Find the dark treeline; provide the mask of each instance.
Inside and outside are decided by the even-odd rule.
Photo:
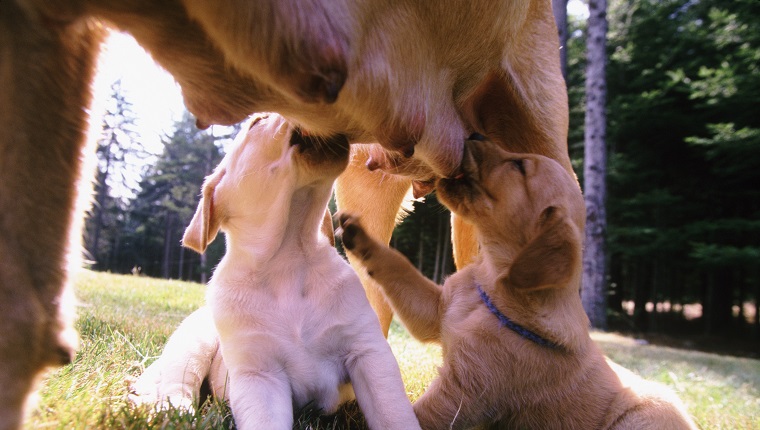
[[[756,1],[671,1],[611,1],[609,20],[607,84],[608,88],[608,231],[609,313],[618,323],[642,331],[663,331],[681,329],[683,303],[701,303],[701,318],[691,323],[691,328],[701,333],[746,335],[751,320],[757,334],[758,314],[746,315],[743,304],[760,298],[760,186],[760,104],[760,34],[755,30],[760,20],[760,3]],[[571,112],[570,146],[573,157],[580,160],[582,152],[583,102],[583,36],[580,25],[569,43]],[[645,312],[647,303],[668,303],[676,312]]]
[[[610,327],[663,332],[685,328],[684,304],[702,304],[689,326],[701,334],[745,335],[758,327],[758,313],[745,313],[744,303],[755,303],[760,295],[760,157],[760,31],[760,3],[755,0],[615,0],[610,2],[607,69],[608,223],[608,303]],[[150,276],[199,280],[213,268],[224,250],[221,239],[208,251],[208,261],[202,262],[196,253],[180,248],[180,238],[197,205],[202,181],[223,155],[219,144],[211,135],[197,131],[190,116],[177,123],[175,133],[165,139],[165,151],[142,173],[132,198],[112,198],[115,178],[106,168],[107,142],[108,128],[120,128],[116,121],[104,125],[104,138],[99,149],[100,171],[95,206],[88,221],[85,242],[95,269],[124,273],[137,271]],[[448,213],[431,195],[425,204],[415,203],[415,210],[396,231],[391,244],[406,254],[426,275],[439,281],[452,270]],[[567,51],[571,117],[569,147],[578,175],[582,176],[585,49],[584,21],[570,15]],[[110,157],[110,170],[130,157]],[[654,311],[645,311],[650,302]]]
[[[211,172],[223,156],[221,142],[227,141],[235,130],[221,137],[197,130],[194,119],[187,112],[183,119],[175,123],[173,135],[163,138],[163,152],[142,171],[134,197],[130,199],[116,198],[110,194],[118,182],[107,180],[112,176],[103,170],[103,147],[109,143],[103,139],[100,143],[98,153],[100,167],[96,187],[96,200],[87,222],[84,241],[93,269],[122,273],[132,273],[165,278],[203,281],[208,277],[224,251],[223,240],[212,244],[203,257],[182,247],[180,242],[185,228],[191,219],[197,206],[204,177]],[[121,112],[130,112],[130,105],[115,92],[114,96]],[[103,136],[113,135],[110,122],[105,121]],[[135,148],[128,138],[119,143],[125,148]],[[124,180],[121,176],[113,181]]]

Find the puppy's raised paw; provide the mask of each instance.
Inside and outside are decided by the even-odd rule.
[[[336,237],[340,237],[345,248],[358,257],[365,260],[371,257],[370,249],[373,241],[366,233],[360,223],[358,216],[349,213],[339,212],[335,216],[338,222],[338,228],[336,231]]]

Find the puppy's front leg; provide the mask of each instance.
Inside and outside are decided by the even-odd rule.
[[[369,275],[382,286],[393,307],[412,335],[423,341],[435,341],[440,339],[440,313],[441,287],[426,278],[399,252],[369,237],[361,226],[357,217],[342,212],[338,217],[342,232],[343,244],[349,251],[362,261]]]
[[[290,430],[293,425],[293,414],[292,395],[287,377],[284,373],[262,372],[230,372],[230,404],[235,421],[236,427],[242,430],[255,429]]]
[[[368,424],[371,429],[387,429],[412,430],[420,428],[411,404],[406,394],[405,389],[396,360],[387,342],[380,335],[374,342],[363,350],[357,351],[348,358],[346,365],[357,400]]]

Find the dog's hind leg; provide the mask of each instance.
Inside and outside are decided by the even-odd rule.
[[[206,399],[200,397],[203,380],[208,379],[214,392],[220,387],[226,387],[227,371],[219,347],[219,339],[209,307],[203,306],[185,318],[168,340],[159,359],[150,365],[130,387],[129,399],[136,404],[157,404],[162,407],[171,406],[192,411]],[[223,396],[225,394],[222,390],[219,394]]]
[[[47,366],[67,364],[72,360],[77,341],[73,325],[73,299],[68,285],[67,256],[71,243],[81,237],[75,210],[77,195],[76,185],[82,171],[82,154],[87,126],[86,110],[91,98],[90,84],[103,33],[102,29],[85,20],[67,23],[45,21],[29,10],[24,10],[14,1],[1,1],[0,7],[0,145],[0,387],[0,430],[20,428],[27,399],[41,373]]]
[[[381,170],[370,171],[366,166],[369,154],[362,150],[356,150],[356,144],[352,148],[351,162],[336,182],[336,194],[337,206],[339,210],[361,215],[362,223],[369,235],[387,245],[390,241],[402,201],[411,186],[411,180],[397,176],[385,174]],[[361,261],[349,253],[349,261],[359,276],[371,306],[378,316],[383,332],[387,336],[393,313],[380,287],[367,274]]]

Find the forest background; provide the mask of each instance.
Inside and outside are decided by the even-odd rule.
[[[760,316],[756,310],[760,292],[760,172],[760,3],[755,0],[611,0],[607,12],[606,77],[607,93],[606,302],[609,329],[635,333],[654,342],[665,341],[673,345],[760,356]],[[216,166],[236,129],[214,129],[213,134],[196,130],[193,118],[187,113],[163,139],[162,152],[152,153],[142,145],[131,104],[116,81],[111,88],[111,98],[104,115],[98,150],[98,168],[93,207],[87,220],[84,240],[90,267],[96,270],[205,282],[224,252],[224,241],[215,241],[203,257],[181,247],[180,238],[196,208],[203,178]],[[414,210],[396,230],[391,243],[431,278],[439,282],[453,271],[448,212],[431,193],[424,202],[415,202]],[[586,47],[586,20],[572,15],[568,19],[567,78],[571,117],[568,146],[577,173],[583,184]]]

